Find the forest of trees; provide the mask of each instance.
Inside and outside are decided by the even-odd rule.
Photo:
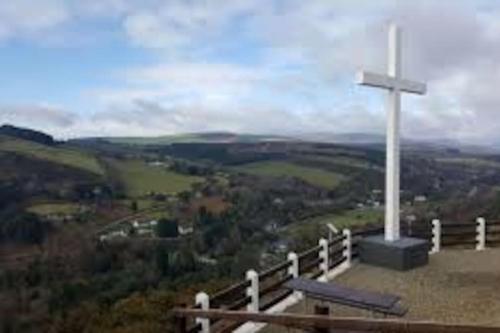
[[[167,238],[174,238],[178,236],[178,222],[175,220],[171,219],[161,218],[158,222],[156,229],[156,233],[158,237]]]
[[[50,145],[56,144],[53,137],[49,135],[39,131],[23,128],[18,127],[6,124],[1,126],[0,127],[0,135],[8,135],[8,136],[36,142],[41,144]]]
[[[0,242],[17,242],[31,244],[42,244],[47,234],[50,230],[50,223],[43,220],[35,214],[26,212],[13,211],[11,212],[4,212],[0,216],[2,222],[0,225]]]

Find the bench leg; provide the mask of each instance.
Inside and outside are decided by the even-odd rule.
[[[318,315],[322,315],[329,316],[330,310],[328,306],[319,305],[315,305],[314,312],[314,314]],[[316,333],[328,333],[330,329],[326,328],[315,328],[313,332]]]

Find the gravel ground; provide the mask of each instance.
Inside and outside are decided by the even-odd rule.
[[[431,256],[429,265],[406,272],[399,272],[361,264],[356,264],[346,272],[334,280],[336,283],[357,288],[394,294],[401,296],[403,304],[409,306],[409,311],[404,318],[416,320],[426,320],[453,323],[486,324],[500,326],[500,249],[477,252],[472,250],[446,250]],[[331,316],[342,316],[383,317],[369,312],[336,305],[330,305]],[[286,312],[313,313],[315,301],[307,299],[301,303],[290,309]],[[290,330],[269,326],[262,332],[291,332],[297,330]]]

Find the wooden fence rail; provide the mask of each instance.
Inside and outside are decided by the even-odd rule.
[[[288,259],[269,268],[263,271],[258,274],[258,297],[260,300],[259,311],[265,311],[283,301],[294,292],[283,288],[283,284],[294,277],[290,272],[293,265],[292,261]],[[209,298],[209,309],[230,310],[242,310],[252,302],[252,298],[248,296],[248,288],[251,288],[251,283],[248,279],[237,283],[213,294]],[[324,263],[324,258],[320,258],[321,251],[325,251],[324,245],[318,245],[304,251],[296,256],[298,269],[295,276],[306,276],[312,279],[319,277],[325,273],[319,266]],[[348,236],[340,234],[334,237],[327,244],[326,249],[328,262],[326,263],[329,270],[334,268],[344,263],[348,259],[343,255],[348,247],[344,244]],[[245,322],[236,322],[228,326],[225,325],[216,331],[221,333],[232,330]],[[188,333],[195,333],[200,332],[202,327],[199,323],[196,323],[186,330]],[[210,326],[224,321],[220,318],[210,320]],[[196,305],[190,309],[197,310],[201,310],[200,305]]]
[[[332,317],[320,315],[292,314],[287,313],[273,314],[259,312],[255,313],[240,311],[208,310],[186,309],[178,308],[173,310],[175,321],[176,319],[176,333],[186,333],[185,324],[186,317],[193,317],[215,319],[220,319],[237,322],[255,322],[271,324],[292,328],[308,330],[312,330],[320,328],[362,332],[395,332],[418,333],[500,333],[500,327],[430,322],[397,320],[391,319],[370,319],[350,317]]]
[[[345,262],[358,257],[358,241],[367,236],[382,233],[383,227],[371,225],[367,228],[362,228],[333,236],[329,241],[324,240],[317,245],[298,254],[293,253],[294,259],[289,258],[257,274],[257,288],[253,287],[249,278],[213,294],[209,298],[209,306],[201,307],[199,303],[190,309],[185,309],[182,311],[220,310],[231,311],[230,315],[237,314],[246,307],[257,307],[259,311],[264,311],[286,299],[292,292],[281,287],[284,283],[297,276],[305,276],[312,279],[316,279]],[[484,249],[485,246],[493,246],[500,243],[500,221],[486,223],[483,219],[479,219],[474,223],[441,223],[438,219],[430,223],[401,223],[401,230],[403,235],[428,239],[432,245],[432,252],[439,252],[441,247],[452,246],[472,246],[479,250]],[[246,321],[238,320],[221,330],[213,330],[222,333],[239,326]],[[197,333],[201,331],[201,325],[197,323],[185,331],[192,333]],[[224,317],[219,317],[210,321],[210,325],[223,321]],[[446,326],[444,331],[439,330],[434,332],[463,332],[450,330]],[[413,329],[407,332],[420,332]],[[435,237],[437,232],[440,237]]]

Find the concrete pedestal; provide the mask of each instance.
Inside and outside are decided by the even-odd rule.
[[[404,237],[397,241],[389,242],[385,241],[383,234],[364,238],[359,241],[359,256],[361,262],[369,264],[393,269],[403,271],[426,265],[428,261],[429,242],[426,240],[408,237]]]

